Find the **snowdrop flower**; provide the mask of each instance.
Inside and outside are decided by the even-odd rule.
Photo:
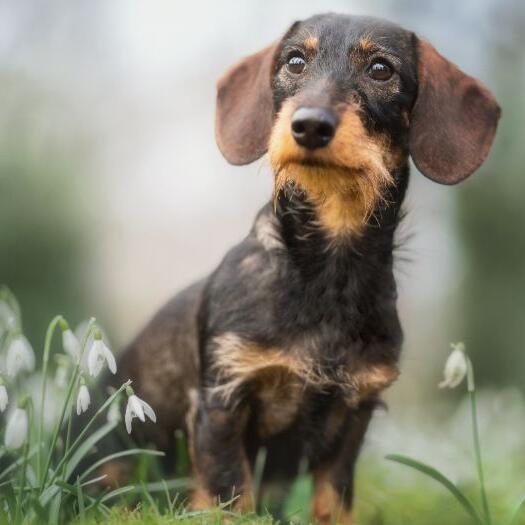
[[[77,404],[76,408],[77,412],[77,416],[84,412],[86,412],[90,404],[90,396],[89,391],[82,378],[77,398]]]
[[[81,353],[81,349],[80,344],[77,338],[68,326],[67,328],[62,330],[62,344],[63,348],[68,355],[72,358],[74,362],[77,362],[80,357]]]
[[[16,376],[20,371],[24,370],[31,373],[35,366],[35,357],[34,352],[27,338],[21,334],[19,334],[13,338],[8,347],[6,361],[6,369],[8,376]]]
[[[3,378],[0,375],[0,412],[4,412],[6,408],[8,403],[8,395]]]
[[[444,380],[439,385],[440,388],[455,388],[461,383],[467,374],[468,369],[467,358],[465,352],[465,347],[463,343],[457,343],[451,345],[453,349],[445,364],[444,375]]]
[[[10,306],[5,302],[0,300],[0,336],[3,331],[7,331],[15,329],[17,324],[16,317]]]
[[[28,428],[29,426],[27,410],[24,408],[17,407],[12,413],[7,423],[4,439],[5,446],[9,449],[18,449],[26,442],[28,434]]]
[[[117,367],[115,359],[111,351],[106,345],[102,339],[102,335],[99,330],[96,333],[88,355],[88,371],[91,376],[95,377],[99,374],[103,367],[105,362],[106,362],[110,371],[114,374],[116,373]]]
[[[131,427],[132,419],[136,417],[140,419],[140,421],[145,422],[145,415],[153,422],[156,423],[156,416],[150,405],[135,395],[133,390],[129,385],[125,388],[128,395],[128,401],[125,413],[125,424],[128,434],[130,434],[132,429]]]

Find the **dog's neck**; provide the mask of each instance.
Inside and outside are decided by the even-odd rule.
[[[330,261],[352,260],[356,261],[380,257],[384,263],[391,256],[394,244],[394,234],[399,221],[401,205],[404,197],[408,180],[408,165],[404,166],[392,173],[395,184],[390,190],[384,201],[380,202],[358,231],[351,230],[334,233],[327,230],[320,219],[319,207],[310,199],[307,193],[296,188],[284,188],[275,196],[275,214],[279,222],[282,239],[290,254],[293,261],[309,276],[322,271]],[[348,206],[353,205],[350,200]]]

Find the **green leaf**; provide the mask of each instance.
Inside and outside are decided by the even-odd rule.
[[[80,520],[83,521],[85,518],[85,505],[82,488],[80,484],[80,480],[81,479],[77,478],[76,486],[77,498],[78,508]]]
[[[171,489],[183,489],[187,488],[191,486],[191,479],[187,478],[181,479],[163,480],[159,482],[154,482],[143,484],[139,487],[134,488],[132,492],[141,492],[143,488],[150,492],[158,492],[165,491],[166,488]]]
[[[101,459],[97,461],[92,465],[85,470],[80,476],[80,480],[82,480],[98,468],[105,463],[113,460],[122,457],[139,454],[143,454],[157,456],[165,456],[164,452],[157,451],[148,449],[135,448],[135,449],[126,450],[108,455]]]
[[[101,503],[104,503],[109,500],[122,495],[129,492],[134,491],[135,487],[133,486],[123,486],[125,487],[118,488],[111,491],[103,496],[100,500]]]
[[[15,516],[16,510],[16,504],[17,500],[15,491],[11,483],[5,487],[2,492],[2,498],[7,505],[11,520]]]
[[[8,474],[14,470],[19,466],[23,465],[25,459],[23,455],[22,457],[15,461],[0,473],[0,480],[7,476],[7,474]],[[37,448],[35,447],[28,453],[27,457],[27,461],[28,460],[34,456],[36,452]]]
[[[38,497],[32,495],[31,500],[31,504],[33,511],[38,518],[39,522],[44,523],[47,521],[47,516],[44,509],[40,504]]]
[[[55,482],[57,486],[61,488],[64,491],[72,495],[76,495],[77,490],[75,485],[70,484],[65,482],[61,480],[56,480]]]
[[[509,525],[519,525],[518,521],[517,521],[520,516],[525,508],[525,499],[523,499],[514,512],[510,521],[509,520]]]
[[[63,494],[59,491],[54,498],[51,503],[51,507],[50,511],[49,522],[47,522],[51,525],[57,525],[59,522],[60,510],[62,499]]]
[[[141,483],[140,487],[142,496],[147,500],[150,506],[155,512],[159,517],[161,515],[160,514],[158,506],[147,489],[144,483]]]
[[[476,510],[470,501],[455,484],[434,468],[405,456],[395,454],[386,456],[386,459],[392,461],[408,466],[428,476],[436,481],[446,488],[456,499],[470,516],[480,525],[484,525],[484,523]]]
[[[96,443],[102,439],[116,427],[117,423],[112,422],[108,422],[88,437],[78,448],[68,461],[65,478],[67,481],[80,462],[86,455],[90,453]]]
[[[93,478],[81,483],[81,487],[83,487],[87,486],[91,484],[95,484],[103,480],[107,477],[106,475],[103,475]],[[80,478],[77,478],[77,482],[79,479]]]

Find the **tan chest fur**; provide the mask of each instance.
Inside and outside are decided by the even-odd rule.
[[[276,434],[286,429],[296,418],[301,408],[304,396],[305,384],[296,376],[283,368],[273,368],[261,373],[253,383],[253,387],[256,415],[259,426],[258,430],[261,437],[265,438]]]
[[[256,401],[257,416],[260,423],[260,431],[263,436],[272,435],[284,429],[292,423],[301,407],[306,390],[310,389],[322,392],[335,387],[339,392],[347,407],[357,407],[361,401],[378,394],[392,383],[398,376],[398,368],[392,364],[376,364],[364,363],[351,367],[344,364],[332,369],[328,372],[321,370],[315,360],[299,351],[263,348],[242,339],[232,332],[216,338],[217,347],[214,353],[214,367],[217,372],[218,381],[216,386],[210,389],[210,394],[222,396],[226,401],[233,397],[240,387],[249,385],[249,390]]]

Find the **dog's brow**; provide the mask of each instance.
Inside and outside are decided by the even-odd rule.
[[[382,53],[391,57],[398,59],[401,58],[389,47],[385,46],[373,39],[369,36],[364,36],[366,37],[361,37],[357,43],[354,47],[354,52],[364,53],[362,54],[370,55],[378,53]]]
[[[318,39],[317,37],[309,36],[303,43],[304,47],[308,50],[314,50],[317,48],[318,44]]]
[[[377,44],[372,40],[370,36],[364,36],[359,39],[358,43],[358,47],[361,51],[366,52],[372,52],[377,51]]]

